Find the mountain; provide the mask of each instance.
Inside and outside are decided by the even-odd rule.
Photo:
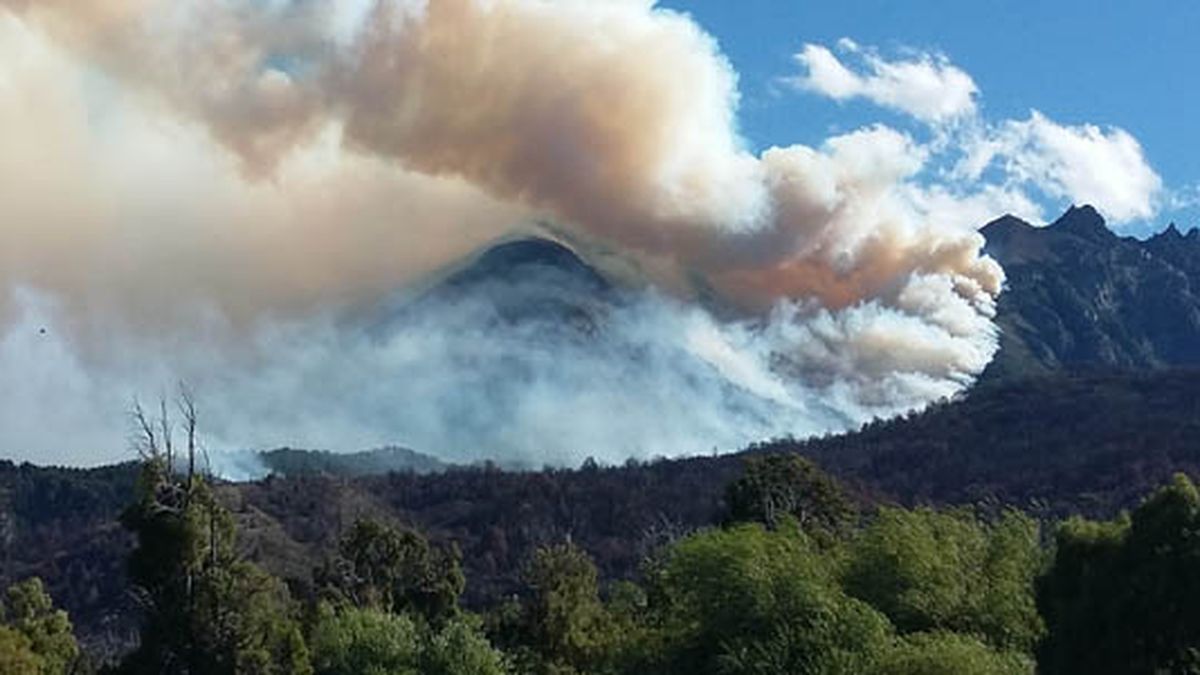
[[[511,285],[519,285],[534,276],[551,278],[555,283],[547,284],[543,291],[549,291],[556,287],[564,287],[601,294],[611,289],[611,283],[569,248],[555,241],[540,237],[527,237],[496,244],[477,255],[469,264],[447,276],[441,285],[443,293],[448,289],[474,290],[480,286],[502,282]]]
[[[406,322],[417,321],[430,314],[443,315],[449,311],[465,309],[480,317],[479,321],[501,329],[536,323],[552,332],[589,333],[597,329],[607,311],[619,301],[617,290],[608,279],[569,248],[553,240],[541,237],[527,237],[495,244],[444,275],[416,298],[401,297],[377,309],[375,313],[387,317],[374,328],[377,335],[386,335]]]
[[[1072,207],[1050,225],[1039,228],[1009,214],[982,227],[987,252],[1004,266],[1008,282],[998,302],[997,323],[1001,330],[1001,350],[984,375],[985,380],[1008,379],[1054,372],[1200,365],[1200,228],[1183,235],[1175,225],[1144,241],[1114,234],[1093,206]],[[533,237],[501,243],[486,250],[444,277],[420,298],[392,313],[391,325],[419,314],[422,308],[466,306],[482,308],[492,325],[502,328],[532,324],[552,335],[574,340],[592,335],[604,325],[606,317],[625,300],[619,288],[569,248],[549,239]]]
[[[1139,499],[1176,471],[1200,474],[1200,368],[1164,368],[1140,371],[1115,371],[1078,374],[1063,371],[1024,379],[984,382],[960,397],[901,418],[872,422],[859,431],[828,438],[767,443],[761,449],[798,452],[811,457],[831,472],[908,503],[967,504],[981,501],[1020,506],[1043,516],[1057,517],[1074,512],[1103,517],[1137,505]]]
[[[1146,241],[1115,235],[1092,206],[1072,207],[1049,227],[1035,227],[1013,216],[1004,216],[981,229],[987,241],[986,251],[1000,262],[1007,274],[1006,289],[999,299],[997,322],[1002,332],[1000,352],[987,371],[984,379],[1004,379],[1065,369],[1148,368],[1200,364],[1200,237],[1195,229],[1184,237],[1174,226]]]

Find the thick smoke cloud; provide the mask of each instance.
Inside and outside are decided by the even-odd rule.
[[[85,459],[110,458],[115,437],[104,420],[130,394],[186,377],[210,405],[214,437],[223,445],[317,444],[346,448],[394,441],[459,458],[494,456],[573,461],[582,451],[617,462],[625,456],[727,450],[767,434],[821,432],[922,405],[967,386],[995,351],[994,301],[1004,274],[981,250],[982,238],[946,202],[988,202],[988,195],[954,196],[913,183],[926,151],[902,133],[878,126],[831,139],[819,147],[793,146],[751,154],[738,136],[736,74],[709,37],[689,18],[636,1],[444,0],[374,3],[1,0],[0,75],[0,182],[13,197],[0,206],[0,265],[3,373],[22,374],[30,361],[53,365],[30,413],[9,421],[0,443],[45,460],[75,459],[88,442],[106,446]],[[585,251],[603,251],[622,261],[637,298],[614,309],[599,340],[543,339],[546,326],[488,333],[482,307],[448,305],[382,339],[363,336],[362,323],[345,318],[534,216],[551,218]],[[43,403],[72,415],[81,438],[62,444],[36,434]],[[481,372],[494,376],[499,394],[469,378]]]

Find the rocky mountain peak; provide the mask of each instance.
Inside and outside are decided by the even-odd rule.
[[[1072,205],[1059,219],[1049,225],[1049,228],[1059,231],[1066,232],[1094,241],[1117,238],[1115,234],[1108,228],[1102,215],[1093,207],[1089,205],[1077,206]]]
[[[1060,369],[1145,368],[1200,364],[1200,244],[1195,230],[1184,236],[1174,224],[1146,241],[1117,236],[1107,228],[1101,215],[1091,206],[1072,207],[1048,227],[1034,227],[1010,216],[991,223],[981,230],[987,240],[986,251],[1006,269],[1006,291],[999,297],[997,321],[1001,329],[1001,350],[988,370],[988,377],[1011,377]]]
[[[1165,229],[1149,238],[1148,243],[1159,247],[1166,246],[1171,246],[1175,247],[1184,246],[1190,246],[1200,242],[1200,228],[1193,228],[1184,233],[1173,221]]]

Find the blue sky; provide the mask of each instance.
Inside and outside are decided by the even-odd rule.
[[[887,111],[860,99],[839,102],[781,84],[781,79],[801,72],[794,57],[808,42],[833,49],[841,37],[875,49],[883,59],[899,59],[916,51],[943,54],[953,65],[967,72],[978,86],[978,113],[990,122],[1027,118],[1033,108],[1061,125],[1093,124],[1124,129],[1141,143],[1147,161],[1161,177],[1165,190],[1155,216],[1131,219],[1117,227],[1125,233],[1146,234],[1174,220],[1184,227],[1200,225],[1200,212],[1193,199],[1200,176],[1200,127],[1193,112],[1200,101],[1195,72],[1200,63],[1200,42],[1194,38],[1200,23],[1200,2],[1085,2],[1078,0],[1047,2],[888,2],[881,0],[841,0],[833,3],[766,0],[666,0],[660,6],[686,11],[717,39],[739,74],[742,97],[740,120],[742,133],[756,148],[794,143],[819,144],[825,137],[877,122],[919,135],[921,125],[901,113]],[[1047,216],[1055,214],[1070,198],[1041,198]]]

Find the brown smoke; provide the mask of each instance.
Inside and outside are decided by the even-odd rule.
[[[595,236],[732,278],[730,290],[755,293],[759,303],[774,297],[818,297],[837,307],[872,298],[906,274],[960,274],[988,293],[997,292],[999,271],[976,255],[980,241],[971,232],[921,227],[911,215],[889,211],[885,192],[904,172],[886,166],[906,149],[890,138],[892,156],[872,157],[847,139],[819,154],[804,148],[774,149],[760,159],[744,151],[735,131],[736,77],[713,43],[689,18],[634,2],[433,0],[425,7],[379,0],[349,45],[335,45],[325,29],[331,10],[320,3],[268,3],[235,9],[226,3],[73,0],[69,2],[16,3],[15,8],[80,53],[206,126],[216,139],[236,151],[250,173],[266,175],[329,122],[343,123],[346,144],[364,154],[388,158],[420,173],[463,178],[498,197],[548,211]]]
[[[207,2],[200,0],[0,0],[0,118],[0,180],[16,196],[0,204],[0,284],[54,293],[72,322],[89,315],[87,333],[119,340],[121,324],[177,326],[199,310],[230,325],[249,325],[378,296],[501,234],[530,215],[548,215],[581,237],[674,272],[670,284],[697,277],[760,326],[779,362],[795,376],[845,384],[851,398],[892,408],[914,405],[963,385],[985,366],[994,349],[993,300],[1004,278],[998,264],[981,254],[982,238],[965,223],[949,223],[907,196],[907,181],[921,167],[922,151],[901,134],[880,126],[841,136],[817,148],[794,146],[752,154],[736,133],[737,76],[712,39],[686,15],[658,9],[646,0],[376,0],[372,2]]]

